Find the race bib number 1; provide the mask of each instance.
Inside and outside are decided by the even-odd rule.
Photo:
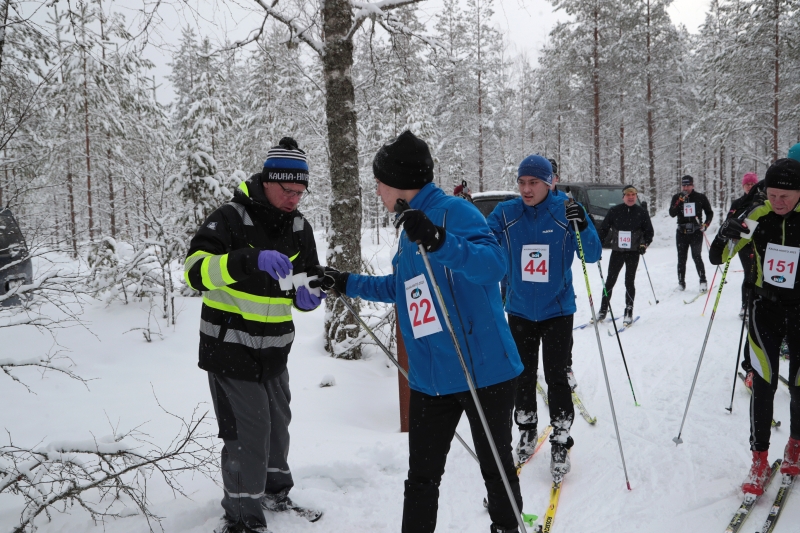
[[[767,246],[763,267],[764,282],[778,287],[791,289],[794,288],[800,256],[800,248],[792,247],[769,243]]]
[[[425,276],[422,274],[405,282],[405,286],[407,310],[411,324],[415,340],[416,339],[442,331],[441,324],[432,300],[430,291]]]
[[[547,283],[549,280],[549,245],[541,245],[531,244],[522,246],[521,264],[522,270],[522,281],[533,282]]]
[[[630,249],[632,240],[632,231],[618,231],[618,247],[621,249]]]
[[[684,217],[691,218],[696,216],[697,215],[695,205],[695,203],[691,202],[693,203],[685,203],[684,206]]]

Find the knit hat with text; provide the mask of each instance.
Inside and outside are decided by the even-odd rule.
[[[273,147],[268,151],[267,158],[264,164],[263,177],[264,182],[296,183],[308,186],[309,169],[305,152],[299,148],[297,143],[292,137],[284,137],[279,142],[278,146]]]
[[[772,188],[787,190],[800,190],[800,162],[793,159],[786,158],[778,160],[767,169],[765,177],[765,187]]]
[[[396,189],[407,190],[420,189],[433,180],[434,163],[427,143],[406,130],[397,137],[388,141],[378,150],[373,161],[373,169],[374,177],[382,183]]]

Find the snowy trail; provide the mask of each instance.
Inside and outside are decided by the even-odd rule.
[[[635,314],[642,318],[621,337],[640,407],[635,407],[616,339],[600,331],[632,489],[626,489],[593,327],[575,331],[574,369],[586,407],[599,421],[592,427],[578,416],[574,423],[573,469],[566,479],[555,524],[555,532],[624,532],[722,531],[741,500],[739,486],[749,466],[748,394],[738,383],[732,414],[727,413],[741,322],[738,317],[742,273],[729,273],[682,437],[685,442],[677,448],[671,439],[677,434],[716,293],[716,286],[705,317],[700,317],[705,298],[687,306],[682,301],[698,287],[692,260],[687,265],[687,292],[676,291],[674,224],[657,216],[653,224],[662,229],[645,257],[660,303],[655,306],[643,265],[639,266]],[[407,439],[399,430],[396,371],[375,347],[368,348],[366,361],[333,360],[323,352],[322,313],[295,314],[298,334],[289,360],[293,413],[290,461],[295,477],[294,500],[323,509],[326,515],[316,525],[291,515],[268,517],[273,532],[395,532],[400,530],[403,486],[407,468]],[[177,327],[164,329],[164,339],[146,343],[139,332],[123,333],[147,323],[146,304],[92,304],[85,312],[98,339],[79,327],[60,332],[58,338],[76,364],[73,371],[92,380],[87,388],[60,375],[21,371],[35,395],[4,378],[0,387],[0,423],[20,445],[110,434],[107,417],[123,429],[146,422],[145,431],[166,440],[178,429],[159,409],[152,394],[170,411],[187,416],[198,403],[211,410],[205,374],[196,367],[200,299],[181,299]],[[485,491],[477,465],[457,442],[452,443],[441,488],[438,532],[486,533],[490,519],[481,504]],[[221,489],[207,479],[184,479],[193,500],[177,499],[156,482],[150,495],[168,533],[210,533],[220,513]],[[543,516],[549,491],[549,447],[545,445],[521,475],[525,512]],[[47,337],[33,331],[0,331],[0,357],[39,355],[51,345]],[[103,531],[80,510],[39,523],[41,533]],[[780,457],[788,435],[788,391],[781,385],[776,394],[775,417],[785,425],[774,432],[770,460]],[[365,255],[379,274],[389,269],[393,231],[385,230],[380,247],[371,243],[372,235],[364,235]],[[590,316],[581,266],[576,262],[573,273],[578,302],[575,324],[586,322]],[[792,494],[775,532],[795,531],[800,519],[799,494]],[[108,533],[145,533],[148,527],[140,516],[106,523]],[[775,482],[748,520],[746,530],[759,529],[777,490]],[[12,495],[0,497],[0,533],[10,530],[17,518]],[[602,291],[597,266],[587,265],[596,306]],[[619,279],[612,302],[618,317],[623,313],[624,284]],[[473,440],[464,418],[457,430],[469,443]],[[325,375],[335,376],[334,387],[318,387]],[[540,400],[540,419],[546,419],[547,409]],[[608,252],[604,253],[603,270],[607,274]],[[714,267],[706,264],[709,281]],[[736,259],[730,270],[741,269]]]

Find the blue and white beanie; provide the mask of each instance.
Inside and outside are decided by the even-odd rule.
[[[527,157],[521,162],[518,168],[518,178],[525,176],[534,177],[550,185],[552,184],[553,178],[553,169],[549,160],[542,156],[537,154],[534,154]]]
[[[303,150],[299,149],[297,142],[290,137],[284,137],[279,142],[278,146],[273,147],[268,151],[267,158],[264,164],[263,177],[263,182],[274,182],[297,183],[308,186],[308,179],[309,171],[306,154]]]

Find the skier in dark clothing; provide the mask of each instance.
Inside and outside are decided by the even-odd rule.
[[[713,217],[713,211],[706,196],[694,190],[693,177],[686,174],[681,180],[682,192],[673,196],[669,210],[669,215],[677,218],[676,240],[678,252],[678,281],[680,290],[685,290],[686,286],[685,279],[686,264],[689,248],[698,273],[701,293],[708,289],[702,255],[703,233],[707,229]]]
[[[184,269],[186,283],[203,294],[200,329],[199,367],[208,372],[209,385],[223,446],[221,457],[224,516],[214,533],[255,533],[268,532],[264,510],[284,511],[294,505],[287,495],[294,484],[288,463],[289,439],[288,426],[291,420],[289,378],[286,363],[294,338],[292,307],[306,312],[318,307],[324,295],[303,285],[293,289],[292,274],[300,274],[319,264],[312,227],[296,208],[308,185],[308,167],[305,154],[292,138],[282,138],[279,145],[269,150],[263,171],[242,183],[231,201],[215,210],[203,223],[190,243]],[[320,515],[309,510],[308,520],[316,520]]]
[[[597,320],[604,320],[607,314],[610,300],[615,283],[623,265],[626,269],[625,279],[626,301],[623,323],[629,325],[633,320],[633,307],[635,295],[635,277],[640,255],[644,254],[654,237],[654,231],[648,214],[645,209],[636,204],[638,190],[629,184],[623,190],[623,202],[609,210],[598,232],[601,241],[607,244],[612,249],[605,288],[608,295],[603,296]]]
[[[738,254],[744,270],[744,279],[742,285],[742,307],[740,313],[740,318],[745,316],[749,291],[748,287],[752,286],[755,276],[754,251],[751,244],[742,248]],[[751,189],[759,182],[756,173],[746,173],[742,179],[743,195],[732,202],[731,206],[725,219],[734,218],[740,214],[750,203],[748,200]]]
[[[778,385],[779,356],[781,341],[785,337],[790,353],[800,353],[800,330],[797,326],[797,318],[800,314],[800,286],[797,271],[800,260],[800,162],[788,158],[778,160],[767,170],[765,180],[767,199],[765,203],[724,222],[710,250],[710,259],[713,264],[721,264],[746,245],[752,245],[757,267],[753,300],[749,314],[748,341],[750,345],[750,362],[755,372],[750,409],[751,433],[750,442],[753,459],[751,470],[742,488],[745,493],[762,494],[770,472],[768,454],[774,395]],[[800,358],[792,357],[789,364],[790,417],[790,437],[785,449],[781,472],[790,475],[800,475]]]

